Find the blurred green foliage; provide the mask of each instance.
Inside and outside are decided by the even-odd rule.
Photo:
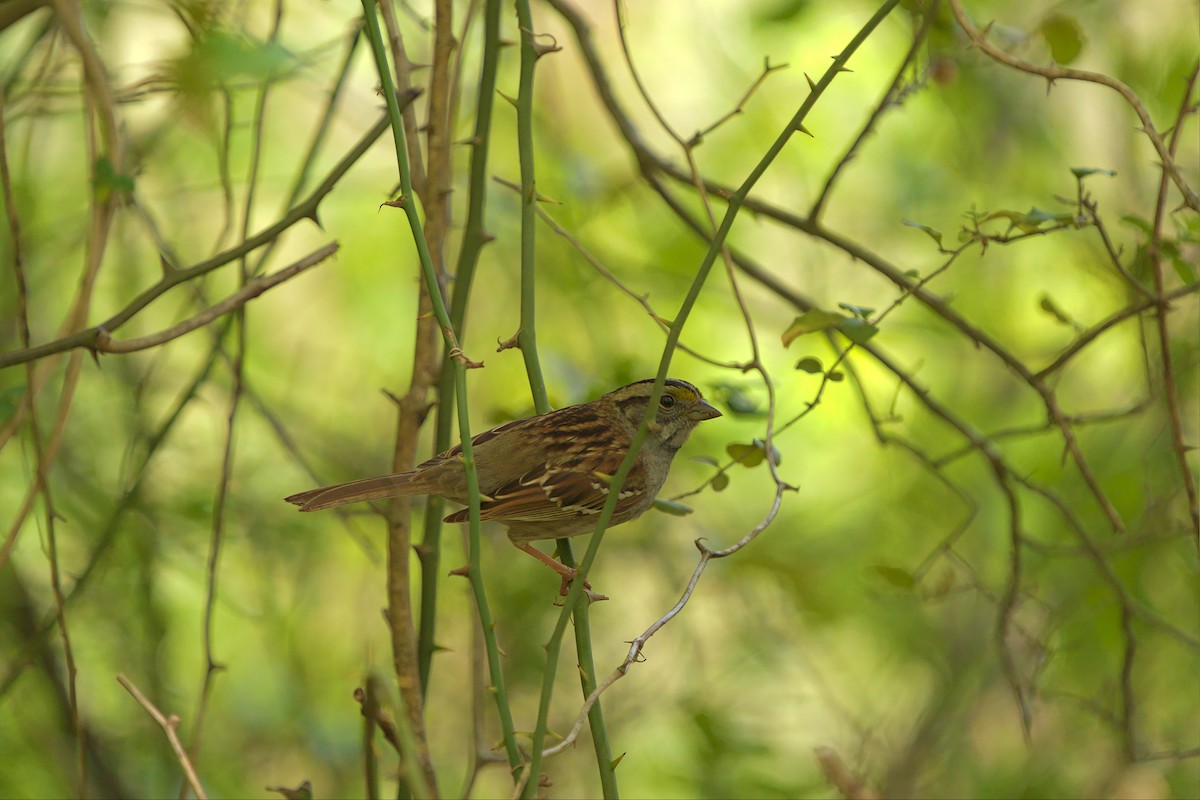
[[[676,602],[696,564],[695,538],[719,548],[739,540],[768,513],[774,492],[766,454],[789,490],[773,523],[742,552],[709,565],[690,602],[603,701],[622,791],[637,797],[833,797],[846,790],[821,772],[813,748],[832,747],[851,773],[890,797],[1198,797],[1200,788],[1200,565],[1184,481],[1195,487],[1200,423],[1200,324],[1196,288],[1200,222],[1169,186],[1160,246],[1169,350],[1158,341],[1153,247],[1160,161],[1127,103],[1106,87],[1016,73],[971,47],[943,4],[896,93],[829,193],[818,223],[855,250],[749,207],[737,219],[728,244],[775,284],[735,271],[774,390],[773,440],[767,441],[768,394],[753,374],[718,366],[750,359],[750,338],[727,276],[718,264],[682,336],[672,371],[718,400],[727,416],[698,430],[677,461],[665,492],[693,510],[683,517],[652,513],[609,534],[590,580],[613,599],[590,610],[600,677],[620,663],[631,640]],[[273,271],[336,238],[339,256],[250,302],[212,629],[216,671],[197,744],[210,541],[234,386],[235,337],[226,319],[149,351],[91,358],[81,350],[0,371],[0,797],[77,795],[81,741],[89,796],[151,797],[178,794],[183,775],[161,731],[114,679],[124,673],[179,726],[210,796],[273,796],[263,787],[311,783],[314,797],[364,796],[361,716],[352,695],[370,670],[391,676],[380,519],[365,511],[299,516],[279,499],[304,487],[388,472],[396,411],[381,389],[402,395],[411,372],[418,278],[415,249],[394,200],[395,162],[386,135],[353,166],[308,222],[283,233],[266,264]],[[198,263],[280,218],[358,21],[355,3],[287,2],[276,37],[271,3],[83,4],[80,17],[103,67],[126,156],[122,165],[88,144],[105,137],[69,23],[38,6],[0,30],[0,78],[11,201],[0,238],[0,353],[22,350],[21,315],[36,346],[111,317],[172,266]],[[702,175],[728,187],[740,183],[822,73],[877,5],[768,2],[636,3],[624,9],[630,55],[659,111],[686,137],[721,118],[769,64],[785,64],[694,151]],[[563,49],[539,60],[535,98],[538,189],[551,216],[664,320],[673,318],[707,247],[661,200],[601,100],[573,30],[550,5],[534,4],[537,28]],[[1126,83],[1168,137],[1197,59],[1195,3],[968,3],[968,13],[996,45],[1030,62],[1098,71]],[[655,372],[664,340],[656,320],[590,266],[570,240],[538,229],[540,355],[554,405],[574,403]],[[888,88],[926,8],[911,1],[890,16],[838,77],[751,197],[804,218]],[[494,349],[518,329],[519,197],[490,183],[488,232],[462,346],[485,366],[468,377],[476,429],[533,413],[519,353]],[[476,615],[464,580],[440,580],[438,645],[425,718],[442,792],[458,792],[474,749],[495,747],[500,727],[471,663]],[[490,531],[483,563],[518,731],[532,730],[558,580]],[[639,96],[623,60],[611,6],[580,3],[612,89],[647,148],[680,165],[684,159]],[[306,191],[364,134],[383,107],[369,54],[359,45]],[[237,290],[239,266],[230,264],[159,298],[118,333],[119,340],[161,331]],[[590,744],[547,760],[548,797],[599,794]],[[473,16],[463,35],[454,140],[470,137],[481,27]],[[491,172],[518,179],[514,109],[496,104]],[[412,63],[429,63],[431,9],[402,3],[395,9]],[[564,653],[550,728],[565,734],[581,706],[573,652]],[[53,535],[76,674],[73,701],[48,558]],[[1176,163],[1193,188],[1200,180],[1195,113],[1184,119]],[[496,764],[479,772],[472,796],[510,796],[510,775]],[[116,208],[95,273],[96,208],[112,199]],[[694,188],[656,173],[688,213],[703,213]],[[1034,387],[1012,364],[1037,374],[1076,342],[1078,353]],[[503,51],[498,90],[516,96],[517,56]],[[451,200],[456,222],[466,209],[464,146]],[[461,566],[460,531],[446,527],[442,564]],[[48,495],[35,492],[39,453],[53,450]],[[394,754],[377,742],[387,794],[398,771]],[[1167,391],[1176,394],[1183,436],[1173,433]],[[1096,335],[1096,326],[1145,300],[1145,306]],[[1098,218],[1127,277],[1118,271],[1093,221]],[[1075,439],[1089,476],[1068,451],[1064,429]],[[455,3],[456,31],[477,5]],[[506,5],[503,38],[520,38]],[[1048,422],[1047,391],[1065,418]]]

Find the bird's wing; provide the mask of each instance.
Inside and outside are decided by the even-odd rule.
[[[527,471],[514,480],[493,489],[481,504],[481,518],[513,522],[552,523],[556,521],[600,514],[608,496],[612,477],[620,466],[625,453],[608,450],[594,457],[573,454],[553,464],[540,464]],[[623,511],[641,500],[642,491],[622,488],[614,517],[618,519]],[[644,485],[639,474],[642,466],[639,458],[625,482],[626,487]],[[447,517],[447,522],[459,522],[468,520],[468,511],[463,509]]]

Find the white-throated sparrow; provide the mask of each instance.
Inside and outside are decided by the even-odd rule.
[[[511,543],[547,564],[567,581],[574,577],[574,571],[533,547],[531,541],[568,537],[592,532],[609,493],[609,483],[624,458],[647,408],[654,381],[645,379],[614,390],[593,401],[500,425],[472,438],[481,495],[481,518],[506,524]],[[609,525],[617,525],[637,517],[650,508],[667,475],[674,456],[699,422],[721,416],[691,383],[668,378],[647,437],[623,485]],[[460,444],[403,473],[360,480],[302,492],[285,498],[305,512],[351,503],[394,496],[433,494],[463,504],[469,503]],[[447,522],[467,522],[467,508],[444,517]]]

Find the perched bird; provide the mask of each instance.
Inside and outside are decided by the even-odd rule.
[[[511,543],[551,567],[563,577],[563,590],[576,572],[532,546],[532,541],[568,537],[592,532],[609,492],[611,479],[618,469],[646,412],[654,381],[644,380],[621,387],[589,402],[506,423],[471,438],[481,493],[481,518],[505,524]],[[699,422],[722,416],[691,383],[667,379],[646,439],[620,491],[610,526],[637,518],[651,506],[668,473],[673,457]],[[460,445],[454,446],[407,472],[355,481],[297,493],[285,499],[305,512],[357,502],[397,496],[436,495],[458,503],[469,503]],[[445,522],[467,522],[468,508],[446,515]]]

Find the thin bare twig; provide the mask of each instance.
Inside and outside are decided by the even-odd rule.
[[[102,353],[130,353],[158,346],[205,326],[224,315],[244,306],[251,300],[272,288],[319,264],[333,255],[339,248],[338,243],[332,242],[289,266],[263,277],[252,279],[236,292],[205,310],[167,329],[141,337],[125,340],[113,340],[106,331],[101,330],[99,338],[90,349]]]
[[[118,675],[117,680],[162,729],[184,772],[188,783],[198,800],[208,800],[204,790],[178,735],[180,720],[176,715],[166,716],[148,700],[132,682],[123,675]]]

